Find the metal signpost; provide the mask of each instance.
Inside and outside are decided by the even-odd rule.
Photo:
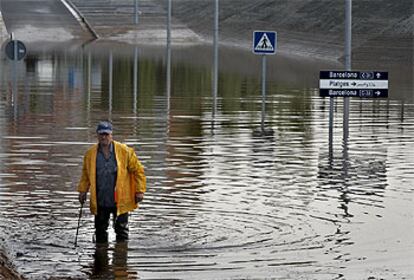
[[[172,0],[168,0],[168,4],[167,19],[167,44],[170,44],[171,42],[171,33],[172,15]]]
[[[329,129],[329,150],[330,158],[332,158],[333,148],[333,102],[332,100],[337,97],[344,97],[344,152],[346,156],[347,151],[348,131],[348,116],[349,112],[345,112],[349,107],[346,102],[349,102],[349,97],[372,98],[388,98],[388,72],[378,71],[320,71],[320,76],[319,91],[321,97],[330,97]]]
[[[213,120],[216,114],[217,107],[218,85],[218,80],[219,50],[218,46],[219,42],[219,0],[215,0],[214,17],[214,30],[213,45],[214,51],[213,66],[213,70],[212,89],[213,104],[212,115]]]
[[[12,75],[13,83],[12,87],[13,95],[13,101],[12,101],[14,109],[14,115],[16,118],[17,114],[17,96],[18,98],[17,91],[17,65],[18,61],[23,59],[26,55],[27,51],[25,46],[24,43],[14,38],[14,34],[12,32],[11,36],[11,40],[6,43],[5,50],[6,55],[9,59],[13,60],[13,71]]]
[[[320,80],[319,89],[321,97],[351,97],[374,98],[384,98],[388,97],[388,72],[374,71],[320,71]]]
[[[352,0],[345,0],[345,46],[344,50],[345,66],[345,71],[351,71],[352,67]],[[343,112],[343,139],[346,144],[349,136],[349,117],[350,101],[348,97],[345,97],[343,104],[344,107]]]
[[[277,33],[273,31],[254,31],[253,34],[253,51],[255,54],[270,55],[274,55],[276,52],[277,37]]]
[[[20,60],[24,58],[26,54],[26,48],[23,42],[18,40],[11,40],[6,44],[5,49],[5,51],[8,58],[12,60]]]
[[[261,124],[262,132],[264,132],[264,119],[265,111],[266,89],[266,55],[273,55],[276,53],[277,39],[277,33],[273,31],[253,31],[253,53],[255,54],[262,55],[262,83],[261,87],[262,91],[262,120]]]
[[[139,17],[138,14],[139,16],[138,5],[138,0],[135,0],[134,3],[134,15],[135,15],[134,19],[134,23],[137,25],[139,21]]]

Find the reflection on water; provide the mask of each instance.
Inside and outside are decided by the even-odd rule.
[[[89,279],[139,279],[137,273],[133,271],[128,271],[127,263],[128,255],[128,242],[121,242],[115,244],[113,249],[111,251],[107,244],[98,244],[95,249],[95,252],[93,258],[93,268]],[[110,255],[112,252],[112,259],[110,263]]]
[[[268,61],[268,89],[264,108],[260,91],[260,60],[249,53],[221,49],[217,90],[213,82],[213,51],[208,47],[157,49],[95,46],[74,51],[57,51],[53,53],[32,53],[18,65],[18,93],[12,91],[10,61],[1,60],[0,139],[0,241],[21,274],[30,279],[61,278],[92,279],[405,279],[413,278],[413,209],[412,200],[414,176],[414,120],[412,80],[402,79],[390,64],[390,83],[393,88],[388,100],[351,99],[350,138],[342,143],[342,100],[336,100],[333,152],[329,153],[328,132],[329,100],[320,98],[317,90],[319,71],[340,66],[280,57]],[[79,178],[83,153],[95,141],[94,128],[99,119],[113,119],[116,138],[134,147],[145,166],[148,177],[148,194],[141,208],[130,215],[131,241],[119,244],[111,241],[107,247],[96,247],[92,241],[93,220],[88,210],[84,210],[76,249],[74,244],[79,206],[73,186]],[[362,70],[370,65],[360,65]]]

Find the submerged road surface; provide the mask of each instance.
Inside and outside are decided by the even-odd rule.
[[[72,40],[87,40],[92,39],[92,35],[86,30],[82,26],[75,17],[69,10],[62,1],[58,0],[3,0],[1,3],[1,9],[6,27],[9,34],[12,32],[15,34],[16,38],[25,42],[47,42],[60,43]]]
[[[262,279],[305,280],[414,279],[414,207],[414,106],[412,85],[396,82],[403,73],[401,66],[384,65],[393,75],[389,77],[394,89],[387,100],[351,99],[349,140],[342,141],[342,100],[336,100],[335,131],[330,154],[328,136],[329,100],[319,96],[316,86],[320,69],[332,69],[332,65],[307,63],[303,60],[269,60],[269,79],[265,110],[262,110],[259,73],[260,67],[249,52],[221,49],[219,95],[213,97],[210,80],[212,67],[203,61],[213,53],[212,46],[183,48],[114,46],[100,41],[73,51],[40,52],[27,61],[27,67],[19,67],[18,94],[11,96],[9,71],[12,61],[4,60],[0,77],[0,244],[16,269],[26,279],[174,279],[187,280]],[[114,121],[114,138],[134,147],[146,170],[148,189],[141,207],[130,215],[130,242],[117,244],[111,227],[109,246],[96,246],[92,240],[94,230],[93,217],[85,205],[80,225],[76,249],[74,245],[80,209],[75,186],[80,177],[83,154],[96,141],[95,123],[108,117]],[[354,69],[370,69],[368,65],[359,64]]]

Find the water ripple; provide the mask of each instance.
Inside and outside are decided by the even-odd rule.
[[[336,100],[335,111],[333,150],[328,150],[328,117],[326,100],[318,97],[314,89],[291,89],[270,82],[264,123],[261,118],[261,100],[257,85],[242,77],[239,84],[226,79],[221,89],[214,113],[210,94],[203,83],[208,78],[196,76],[185,86],[177,83],[167,99],[161,86],[164,73],[157,60],[144,60],[141,66],[157,69],[158,74],[146,80],[136,97],[126,83],[113,88],[112,104],[104,86],[107,61],[96,58],[95,74],[90,93],[75,83],[69,88],[55,87],[56,80],[43,80],[31,88],[42,92],[19,96],[22,109],[16,116],[7,115],[7,102],[1,103],[0,113],[0,240],[19,272],[29,279],[83,278],[111,279],[115,275],[133,279],[352,279],[355,274],[367,279],[391,275],[395,267],[402,268],[391,279],[408,275],[412,259],[412,232],[405,227],[412,222],[413,169],[414,115],[413,104],[405,104],[403,113],[400,100],[368,102],[356,99],[351,101],[350,136],[345,142],[342,138],[342,103]],[[85,207],[78,237],[78,248],[73,247],[80,209],[75,188],[80,175],[83,155],[89,146],[96,142],[94,124],[109,116],[114,121],[116,138],[134,147],[145,167],[148,180],[148,191],[140,209],[130,215],[130,241],[125,245],[113,242],[115,235],[110,231],[110,245],[101,248],[93,243],[93,218]],[[177,77],[185,72],[182,65],[176,65],[173,74]],[[75,80],[80,82],[84,79],[79,68]],[[80,60],[67,54],[77,68]],[[30,98],[43,98],[44,106]],[[67,73],[60,73],[63,82]],[[1,97],[9,98],[4,90]],[[240,88],[252,90],[241,93]],[[197,76],[198,71],[187,71]],[[29,108],[35,102],[39,107]]]

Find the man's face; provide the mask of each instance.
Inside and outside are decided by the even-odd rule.
[[[101,133],[99,134],[98,135],[98,140],[100,145],[105,146],[109,146],[112,141],[112,134],[105,133]]]

